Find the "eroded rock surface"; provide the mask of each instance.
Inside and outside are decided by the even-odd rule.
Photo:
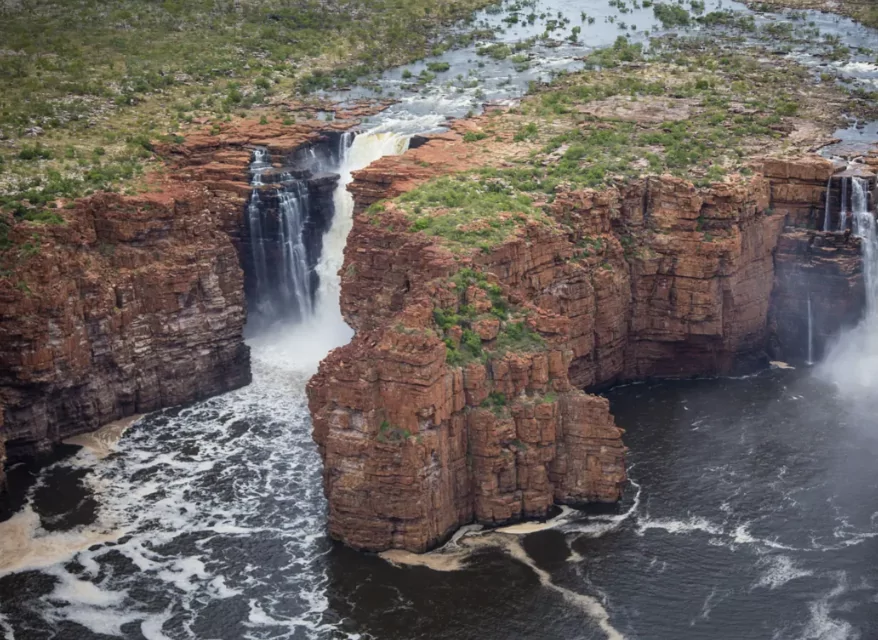
[[[331,535],[355,547],[373,550],[396,548],[422,551],[436,545],[460,525],[472,522],[495,524],[546,514],[552,502],[616,501],[624,481],[624,448],[605,401],[577,389],[633,379],[731,373],[764,364],[770,335],[769,308],[775,281],[774,253],[788,216],[772,208],[772,192],[791,182],[790,176],[772,182],[760,173],[699,189],[684,180],[667,176],[632,181],[623,187],[559,192],[547,209],[553,224],[523,223],[513,236],[489,250],[462,252],[411,228],[404,211],[392,203],[366,211],[368,205],[399,195],[447,169],[441,158],[473,155],[452,131],[400,158],[386,158],[359,174],[351,187],[358,207],[342,273],[342,310],[357,334],[351,344],[330,354],[308,387],[315,437],[324,460],[324,485],[329,501]],[[502,299],[527,311],[527,322],[545,344],[494,352],[511,320],[501,320],[499,328],[486,318],[499,302],[453,292],[460,273],[472,270],[502,293]],[[451,358],[466,340],[475,340],[486,355],[481,361],[462,363]],[[464,327],[441,325],[449,314],[475,313]]]
[[[249,383],[249,350],[243,343],[242,332],[245,319],[242,274],[235,251],[227,236],[218,230],[205,206],[205,193],[195,188],[139,197],[100,194],[78,202],[75,209],[64,211],[65,224],[31,229],[21,223],[13,228],[20,250],[4,254],[5,264],[16,276],[0,281],[0,403],[6,414],[0,437],[16,455],[41,451],[68,435],[93,429],[121,417],[200,399]]]

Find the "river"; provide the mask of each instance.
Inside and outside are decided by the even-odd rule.
[[[610,512],[566,512],[546,527],[470,536],[448,553],[432,555],[421,567],[353,551],[327,539],[319,456],[313,443],[303,387],[324,354],[352,337],[338,310],[338,271],[351,218],[350,173],[387,154],[404,152],[410,134],[434,131],[487,100],[515,99],[532,80],[578,66],[584,50],[612,43],[621,31],[605,17],[619,14],[603,1],[552,0],[541,4],[537,13],[562,14],[581,27],[580,43],[533,47],[527,69],[475,54],[476,47],[446,52],[432,61],[448,61],[452,68],[416,90],[404,89],[403,69],[390,70],[377,81],[384,96],[393,91],[402,101],[367,123],[343,156],[335,220],[325,240],[314,317],[294,325],[280,324],[251,338],[254,382],[248,387],[194,405],[150,414],[131,425],[108,455],[104,448],[67,449],[54,464],[37,468],[20,465],[10,470],[11,484],[24,488],[0,524],[0,638],[11,640],[132,638],[137,640],[270,638],[431,639],[557,638],[850,640],[878,638],[878,441],[874,387],[839,388],[826,368],[773,369],[747,378],[628,385],[607,392],[619,425],[626,429],[631,481],[622,504]],[[878,44],[874,33],[834,16],[810,14],[824,31]],[[878,69],[863,56],[837,68],[863,84],[875,83]],[[517,42],[544,30],[519,23],[500,35],[500,41]],[[637,9],[623,18],[641,30],[657,28],[651,10]],[[485,13],[479,18],[497,26],[508,13]],[[479,78],[470,88],[455,80],[457,74]],[[427,63],[423,62],[405,67],[417,76]],[[744,8],[715,1],[706,8]],[[804,49],[789,53],[804,60],[811,54]],[[359,89],[340,98],[367,95]],[[582,23],[581,10],[596,21]]]

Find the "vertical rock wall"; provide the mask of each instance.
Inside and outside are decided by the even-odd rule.
[[[0,431],[11,454],[20,455],[42,451],[68,435],[88,431],[121,417],[197,400],[249,383],[249,353],[242,336],[245,314],[241,271],[234,248],[204,207],[204,193],[196,188],[141,197],[100,194],[80,202],[75,209],[64,211],[64,225],[15,225],[15,249],[3,253],[4,266],[14,274],[0,282],[0,403],[4,408],[5,423]]]
[[[576,388],[634,379],[730,373],[765,362],[770,328],[767,320],[774,281],[774,252],[786,218],[770,207],[771,185],[761,174],[698,190],[688,182],[668,176],[636,181],[622,188],[557,193],[549,212],[558,224],[550,230],[533,224],[489,251],[454,256],[439,240],[408,231],[405,219],[390,204],[383,213],[364,214],[364,205],[401,193],[428,178],[424,164],[406,157],[386,160],[357,175],[352,187],[358,211],[348,243],[342,275],[342,310],[357,334],[352,343],[330,354],[308,387],[316,440],[324,460],[324,486],[329,499],[331,535],[356,547],[376,550],[389,548],[428,549],[465,522],[500,523],[546,513],[552,502],[615,501],[624,481],[624,447],[604,399],[579,392]],[[448,306],[443,296],[450,276],[469,266],[499,285],[510,303],[531,309],[530,322],[548,344],[543,352],[519,351],[462,366],[450,364],[432,310]],[[484,348],[492,344],[494,333],[476,325]],[[425,145],[444,145],[446,155],[455,142],[442,139]],[[507,399],[499,410],[495,398]]]
[[[837,225],[840,204],[837,193],[827,192],[827,184],[835,169],[830,161],[817,157],[811,157],[786,162],[766,161],[764,173],[771,182],[773,205],[778,214],[785,216],[786,226],[779,240],[775,258],[776,274],[771,306],[772,350],[775,357],[783,359],[805,359],[808,355],[808,335],[809,299],[813,339],[812,356],[816,361],[820,358],[828,341],[847,327],[855,325],[861,319],[865,298],[860,241],[849,234],[821,232],[828,197],[830,197],[830,220]]]

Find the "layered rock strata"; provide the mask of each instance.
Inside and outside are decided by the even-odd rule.
[[[831,161],[816,156],[792,161],[766,160],[764,172],[772,187],[772,204],[777,214],[785,216],[786,224],[779,240],[775,258],[775,286],[772,294],[770,324],[772,331],[771,352],[777,359],[820,359],[828,342],[846,328],[855,325],[862,317],[865,301],[861,242],[851,234],[821,231],[828,207],[831,228],[837,227],[841,208],[841,191],[838,169]]]
[[[774,252],[787,217],[771,209],[772,184],[761,174],[699,189],[678,177],[654,177],[607,189],[559,192],[547,210],[554,224],[524,223],[513,237],[486,251],[454,252],[439,239],[413,231],[404,213],[391,202],[379,212],[367,206],[394,197],[443,172],[458,143],[453,131],[402,157],[386,158],[356,176],[352,186],[357,212],[345,254],[341,303],[344,316],[358,333],[351,344],[330,354],[308,387],[315,437],[324,461],[324,487],[329,500],[331,535],[355,547],[373,550],[400,548],[422,551],[436,545],[460,524],[496,524],[546,514],[552,502],[612,501],[618,499],[625,476],[621,437],[603,399],[574,390],[623,380],[730,373],[765,362],[770,330],[767,320],[774,281]],[[487,359],[467,364],[449,361],[460,338],[439,321],[463,308],[444,294],[462,269],[472,269],[500,289],[506,301],[529,309],[529,324],[546,345],[493,352],[510,320],[500,321],[499,330],[479,315],[469,325]]]
[[[287,125],[238,120],[189,133],[182,143],[157,147],[170,169],[164,177],[151,176],[150,192],[142,196],[97,195],[57,208],[63,224],[38,224],[8,220],[8,249],[0,253],[0,451],[0,460],[43,452],[63,438],[130,415],[197,400],[242,386],[250,381],[249,352],[242,339],[246,316],[242,259],[246,252],[245,204],[251,189],[247,167],[255,147],[265,147],[281,160],[317,150],[339,140],[340,132],[357,123],[351,119],[329,123],[313,120]],[[308,182],[316,201],[330,204],[336,176],[315,176]],[[315,221],[308,237],[316,252],[327,221]],[[352,118],[382,108],[377,106],[349,114]]]
[[[0,406],[4,407],[5,422],[0,433],[12,455],[40,452],[66,436],[94,429],[125,416],[200,399],[249,383],[249,352],[242,339],[245,314],[241,271],[233,245],[216,226],[205,206],[206,194],[196,188],[140,197],[101,194],[78,202],[76,208],[64,211],[65,224],[49,225],[16,224],[11,231],[17,249],[3,253],[4,267],[14,275],[0,281]]]

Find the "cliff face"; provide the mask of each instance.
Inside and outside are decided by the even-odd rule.
[[[255,147],[264,147],[279,160],[324,147],[357,121],[352,118],[381,109],[376,105],[350,113],[333,124],[311,120],[288,126],[240,120],[188,135],[184,142],[157,149],[168,161],[168,173],[143,196],[98,194],[58,209],[64,224],[10,224],[9,249],[0,252],[0,485],[6,450],[12,458],[42,452],[67,436],[91,430],[125,416],[203,399],[250,383],[249,351],[242,338],[246,318],[245,287],[249,237],[243,214],[251,189],[248,167]],[[336,176],[312,176],[308,185],[316,202],[330,202]],[[316,252],[329,216],[314,223],[308,237]]]
[[[435,545],[463,524],[474,521],[495,524],[546,514],[554,502],[617,501],[625,475],[621,430],[614,426],[607,401],[572,388],[567,375],[570,357],[567,319],[537,312],[528,319],[529,329],[545,343],[526,352],[496,350],[513,321],[490,317],[479,318],[473,324],[479,347],[491,352],[490,357],[454,367],[448,364],[446,343],[434,320],[436,310],[459,313],[468,299],[484,312],[491,306],[478,286],[450,290],[437,278],[392,321],[375,330],[360,332],[351,344],[331,353],[308,386],[315,436],[324,460],[324,483],[330,499],[330,534],[355,547],[376,550],[397,547],[421,552]],[[445,331],[452,343],[460,345],[461,329],[455,325]]]
[[[356,176],[351,186],[358,208],[342,271],[342,311],[357,333],[352,343],[330,354],[308,388],[316,441],[324,459],[324,487],[330,503],[330,534],[356,547],[374,550],[398,548],[420,551],[434,546],[458,526],[471,522],[494,524],[546,513],[552,502],[616,501],[624,481],[624,448],[605,401],[576,388],[634,379],[729,373],[764,361],[769,332],[767,319],[774,280],[773,254],[786,217],[771,214],[769,183],[761,174],[700,190],[685,181],[667,176],[636,181],[623,188],[559,192],[548,209],[550,224],[524,223],[512,237],[486,251],[454,252],[438,238],[413,231],[403,212],[392,203],[366,213],[366,205],[406,192],[446,168],[437,158],[452,156],[456,140],[448,134],[398,158],[386,158]],[[510,305],[527,309],[527,323],[545,345],[497,349],[512,320],[491,321],[498,299],[479,307],[479,296],[467,290],[448,297],[448,282],[470,271],[482,275]],[[479,362],[459,362],[454,354],[474,333],[483,356]],[[475,312],[460,328],[442,325],[450,312],[462,316]]]
[[[825,159],[814,157],[790,162],[766,161],[764,173],[772,184],[772,204],[778,214],[785,216],[787,223],[779,239],[775,259],[776,269],[775,286],[772,292],[770,322],[772,333],[771,349],[775,357],[783,359],[806,359],[809,355],[809,315],[811,319],[811,357],[816,361],[821,358],[828,341],[845,328],[857,324],[863,313],[865,294],[860,241],[850,234],[817,231],[823,224],[826,208],[826,198],[830,197],[830,222],[836,227],[840,205],[838,187],[827,192],[827,185],[834,172],[833,164]]]
[[[241,272],[236,254],[227,237],[217,230],[204,205],[204,193],[193,189],[140,197],[101,194],[79,202],[75,209],[64,211],[65,224],[33,226],[19,224],[13,227],[17,249],[3,253],[4,265],[13,275],[0,281],[0,401],[6,417],[1,431],[8,448],[18,454],[37,452],[71,434],[90,430],[124,416],[199,399],[249,383],[249,352],[242,339],[245,314]]]

